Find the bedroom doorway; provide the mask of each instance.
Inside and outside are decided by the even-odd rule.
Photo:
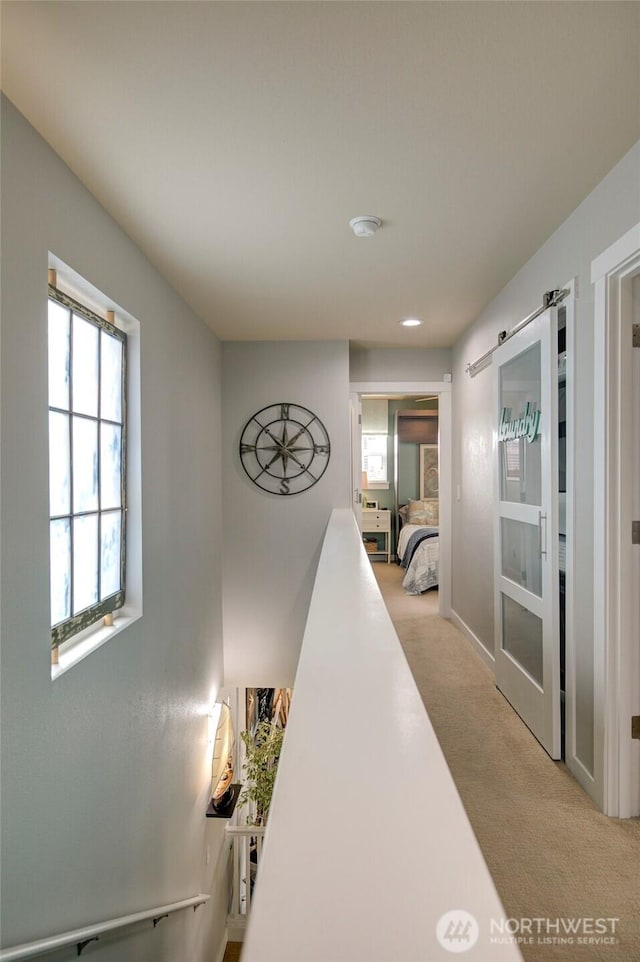
[[[395,551],[398,526],[398,509],[404,496],[413,497],[408,491],[415,490],[415,497],[419,501],[420,485],[430,484],[433,493],[434,475],[429,473],[428,452],[418,450],[429,446],[415,442],[414,467],[405,466],[405,481],[409,474],[415,473],[415,489],[407,487],[402,478],[397,478],[400,455],[395,438],[397,434],[394,426],[389,436],[393,435],[393,443],[387,440],[387,475],[393,477],[394,489],[375,487],[382,482],[371,482],[368,476],[379,477],[377,471],[381,468],[382,442],[375,440],[375,434],[369,430],[367,446],[367,478],[363,478],[362,449],[362,399],[386,400],[393,411],[421,407],[415,403],[421,399],[432,399],[431,403],[424,401],[422,405],[425,410],[437,408],[437,436],[429,439],[437,445],[438,463],[437,505],[438,511],[438,607],[441,617],[451,618],[451,380],[434,382],[360,382],[351,384],[352,478],[352,506],[361,529],[363,504],[371,505],[366,511],[375,511],[383,501],[388,504],[389,514],[388,519],[391,550]],[[425,469],[420,472],[421,456],[425,459]]]

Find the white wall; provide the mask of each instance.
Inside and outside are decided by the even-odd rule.
[[[579,295],[576,306],[576,514],[576,616],[577,672],[576,717],[577,758],[591,771],[593,766],[594,721],[592,592],[593,588],[593,294],[590,282],[590,262],[640,219],[640,142],[625,156],[498,295],[456,345],[453,352],[454,493],[460,484],[461,501],[454,501],[453,588],[453,609],[490,651],[494,652],[492,491],[493,487],[492,434],[496,413],[493,409],[491,366],[471,380],[464,367],[497,343],[498,331],[508,329],[541,305],[544,291],[562,286],[577,275]]]
[[[101,962],[204,962],[215,958],[222,938],[226,896],[221,885],[220,831],[204,818],[208,795],[206,707],[222,680],[220,471],[221,417],[220,345],[9,102],[2,104],[2,944],[7,946],[192,895],[218,881],[211,905],[138,930],[131,939],[94,945],[90,955]],[[47,438],[47,258],[50,250],[141,322],[141,373],[144,614],[140,620],[55,681],[50,676]],[[55,960],[77,958],[74,948],[55,955]],[[204,864],[207,843],[212,859]]]
[[[287,686],[293,683],[323,535],[333,507],[350,507],[349,376],[348,346],[346,342],[228,342],[223,344],[223,415],[224,574],[223,579],[225,658],[225,684],[242,686]],[[250,481],[239,460],[239,438],[245,422],[262,407],[279,402],[298,403],[310,409],[324,423],[331,440],[331,458],[324,476],[311,488],[297,495],[281,496],[265,493]]]

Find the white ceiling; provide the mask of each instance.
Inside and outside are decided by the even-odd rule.
[[[6,93],[195,310],[224,339],[350,339],[366,343],[444,347],[451,343],[640,136],[640,5],[633,2],[211,2],[4,2],[2,6],[2,85]],[[367,212],[383,218],[383,227],[372,239],[357,239],[348,228],[349,218]],[[424,327],[405,331],[397,323],[404,316],[423,317]]]

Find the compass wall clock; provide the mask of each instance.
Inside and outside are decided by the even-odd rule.
[[[297,494],[313,486],[325,472],[330,458],[330,440],[324,425],[314,413],[305,407],[292,403],[281,402],[261,409],[248,420],[243,429],[240,440],[240,458],[245,471],[254,484],[267,492],[278,495],[290,495]]]

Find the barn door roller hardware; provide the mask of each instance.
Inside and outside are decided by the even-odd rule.
[[[475,361],[467,365],[466,370],[469,375],[473,377],[486,366],[495,350],[521,330],[529,323],[550,307],[557,306],[569,293],[569,289],[554,289],[544,293],[542,306],[522,320],[510,331],[501,331],[498,335],[498,343]]]

